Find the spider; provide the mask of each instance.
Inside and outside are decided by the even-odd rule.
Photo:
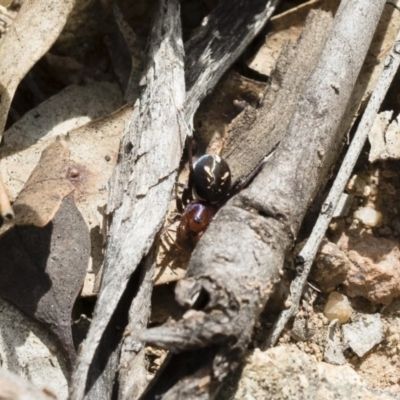
[[[178,213],[174,219],[181,219],[177,229],[176,243],[179,248],[192,251],[212,221],[218,209],[230,199],[234,195],[244,188],[253,178],[259,171],[270,155],[261,160],[250,174],[244,179],[232,185],[231,171],[227,162],[221,156],[214,154],[208,154],[201,156],[194,164],[192,161],[192,151],[190,143],[188,147],[189,159],[189,175],[188,184],[184,189],[181,197],[176,198],[176,206]],[[168,229],[170,225],[164,229],[164,234]]]

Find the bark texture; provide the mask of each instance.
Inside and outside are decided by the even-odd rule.
[[[71,399],[95,398],[99,400],[101,391],[90,392],[101,370],[87,381],[92,361],[92,368],[98,369],[94,360],[100,342],[126,288],[130,277],[151,247],[154,237],[162,225],[169,203],[187,132],[181,118],[185,95],[183,60],[183,45],[181,36],[179,4],[177,0],[159,1],[157,15],[151,36],[148,66],[145,77],[146,86],[141,96],[135,104],[132,119],[123,136],[120,152],[120,161],[112,178],[108,208],[108,212],[114,212],[110,230],[110,237],[106,254],[103,280],[93,319],[86,340],[82,345],[81,352],[73,378]]]
[[[185,51],[187,55],[185,59],[185,76],[187,95],[185,106],[185,113],[186,119],[191,125],[195,113],[200,103],[204,98],[211,91],[222,76],[265,25],[281,0],[240,0],[233,2],[220,2],[213,12],[205,18],[200,29],[185,45]]]

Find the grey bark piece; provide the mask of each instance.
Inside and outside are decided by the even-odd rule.
[[[119,366],[119,399],[137,399],[141,395],[148,383],[145,362],[145,349],[141,342],[138,342],[133,335],[128,334],[123,341]],[[156,265],[156,250],[154,245],[153,248],[145,259],[144,272],[144,278],[137,295],[132,303],[129,313],[129,323],[126,329],[128,333],[147,326],[147,323],[151,313],[151,297],[153,286],[153,281]]]
[[[112,179],[108,208],[109,212],[114,211],[105,263],[103,282],[90,328],[85,343],[84,341],[73,378],[71,399],[90,398],[90,387],[86,387],[89,369],[105,330],[116,308],[130,277],[143,257],[149,250],[155,235],[160,228],[167,210],[186,135],[180,116],[185,96],[183,60],[183,46],[181,35],[179,5],[176,0],[160,1],[157,19],[152,30],[148,66],[146,73],[147,86],[135,105],[131,122],[125,131],[121,146],[120,160]]]
[[[212,13],[205,18],[200,29],[185,45],[185,51],[187,55],[185,59],[185,74],[187,97],[185,108],[186,121],[191,125],[195,113],[201,101],[213,89],[217,82],[264,26],[281,0],[240,0],[233,2],[221,1]]]
[[[279,58],[276,68],[268,83],[261,106],[257,109],[248,106],[245,111],[236,118],[230,127],[227,145],[222,155],[228,161],[234,180],[247,176],[258,162],[270,152],[282,138],[286,131],[301,94],[301,90],[314,70],[323,45],[328,37],[331,25],[327,16],[325,18],[319,17],[317,12],[311,11],[309,15],[302,34],[297,44],[289,46],[283,51],[283,55]]]
[[[380,314],[374,314],[370,315],[363,315],[355,321],[349,324],[343,325],[342,328],[344,338],[344,342],[349,345],[352,350],[360,357],[364,356],[369,351],[376,345],[382,342],[384,338],[384,328]]]
[[[385,1],[365,2],[361,0],[341,1],[330,36],[325,45],[315,69],[304,87],[285,134],[278,148],[251,185],[221,209],[193,253],[187,272],[187,278],[177,284],[176,296],[181,305],[196,306],[196,300],[202,297],[208,300],[200,310],[189,310],[182,320],[143,332],[139,335],[140,339],[164,346],[176,353],[215,345],[217,349],[209,371],[199,377],[195,373],[183,389],[181,380],[168,391],[165,398],[192,398],[194,383],[203,390],[201,398],[212,398],[218,389],[218,385],[236,365],[236,360],[244,351],[249,342],[256,319],[263,308],[282,269],[284,260],[292,246],[307,208],[325,181],[340,148],[345,130],[339,128],[358,75],[383,8]],[[208,378],[207,385],[201,385]],[[241,232],[236,237],[233,232]]]

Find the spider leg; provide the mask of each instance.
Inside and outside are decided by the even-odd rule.
[[[188,156],[189,170],[189,175],[188,182],[187,186],[184,187],[182,195],[182,202],[184,206],[185,206],[193,200],[193,146],[193,138],[192,136],[188,136],[186,145],[187,145]]]
[[[180,212],[173,217],[174,218],[168,219],[168,224],[164,227],[160,233],[160,236],[162,236],[167,233],[171,226],[177,221],[182,218],[182,214]]]

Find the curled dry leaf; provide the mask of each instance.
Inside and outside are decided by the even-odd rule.
[[[45,54],[58,37],[66,22],[67,18],[75,4],[75,0],[26,0],[23,6],[17,16],[12,27],[3,38],[0,47],[0,95],[2,100],[0,104],[0,137],[4,128],[10,105],[16,89],[19,83],[36,62]]]
[[[6,232],[0,239],[0,253],[2,257],[0,268],[2,278],[0,284],[0,296],[7,300],[24,312],[47,326],[59,339],[70,366],[75,362],[76,355],[71,332],[71,311],[76,298],[82,286],[89,258],[90,246],[89,232],[83,219],[76,207],[71,193],[64,199],[51,222],[43,227],[28,225],[16,225]],[[31,191],[31,200],[36,196],[35,205],[41,200],[44,194],[40,191]],[[44,172],[50,169],[38,165]],[[48,162],[48,158],[44,157],[41,162]],[[57,192],[55,197],[60,196]]]
[[[25,164],[32,170],[39,160],[38,155],[48,144],[47,140],[79,128],[96,119],[108,114],[122,106],[124,102],[118,85],[107,82],[92,82],[85,85],[72,85],[67,87],[59,93],[51,97],[27,113],[9,129],[5,132],[0,151],[0,156],[3,160],[3,166],[13,170],[23,170],[14,178],[26,182],[26,175]],[[42,146],[35,148],[36,158],[32,159],[32,155],[23,151],[32,146],[42,142]],[[18,195],[13,188],[14,196]],[[21,158],[25,159],[23,164]]]

